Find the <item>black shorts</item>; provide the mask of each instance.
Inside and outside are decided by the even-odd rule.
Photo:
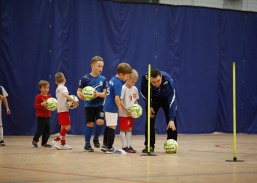
[[[98,106],[100,107],[86,107],[85,110],[86,119],[86,123],[89,122],[94,122],[99,119],[105,120],[104,119],[104,115],[103,106]]]

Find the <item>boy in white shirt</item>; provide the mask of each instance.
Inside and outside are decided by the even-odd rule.
[[[69,150],[73,148],[67,144],[66,143],[65,137],[66,133],[70,130],[71,126],[70,116],[69,112],[69,108],[67,107],[66,102],[67,99],[73,102],[74,106],[74,107],[78,106],[78,102],[71,97],[70,98],[69,93],[67,87],[65,86],[66,80],[64,74],[60,72],[57,72],[55,76],[55,81],[58,86],[56,90],[56,96],[58,103],[57,111],[58,117],[58,121],[61,126],[61,130],[58,135],[52,142],[53,146],[58,149],[61,150]],[[58,141],[61,141],[61,145],[59,145]]]
[[[120,134],[122,146],[122,148],[125,152],[130,153],[136,153],[136,150],[132,149],[131,142],[132,130],[134,122],[134,118],[131,117],[130,110],[131,105],[136,103],[139,98],[139,94],[138,90],[136,86],[134,86],[138,79],[138,75],[137,70],[133,69],[129,79],[126,82],[122,87],[121,97],[121,110],[119,114],[120,126]]]

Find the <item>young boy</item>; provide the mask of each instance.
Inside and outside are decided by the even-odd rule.
[[[42,135],[42,139],[41,146],[50,148],[53,147],[49,144],[47,144],[47,142],[50,136],[50,121],[51,113],[46,107],[46,101],[49,97],[50,99],[52,95],[48,94],[50,85],[49,82],[45,81],[46,80],[41,80],[38,84],[39,89],[41,93],[36,96],[34,106],[36,110],[37,124],[37,129],[32,142],[33,147],[38,147],[38,144],[37,144],[41,135]]]
[[[136,103],[139,98],[139,94],[138,90],[136,86],[134,86],[138,79],[138,75],[137,71],[133,69],[130,77],[122,87],[121,96],[121,110],[119,114],[120,126],[120,136],[121,138],[122,148],[125,152],[130,153],[136,153],[136,150],[133,149],[131,145],[132,128],[134,123],[134,119],[130,115],[130,109],[131,105]]]
[[[132,69],[129,64],[125,63],[120,63],[117,68],[117,72],[116,76],[112,77],[108,84],[106,100],[105,101],[104,107],[106,123],[106,127],[104,133],[103,145],[101,148],[102,151],[106,152],[106,154],[110,154],[114,152],[113,143],[114,143],[115,135],[115,130],[117,125],[118,115],[121,109],[120,99],[123,82],[121,81],[126,81],[130,76],[132,72]]]
[[[70,116],[69,112],[69,108],[66,105],[66,101],[67,99],[73,102],[75,108],[76,107],[78,106],[78,102],[69,96],[69,93],[67,87],[65,86],[66,80],[64,74],[60,72],[57,72],[55,76],[55,81],[58,86],[56,90],[56,96],[58,103],[57,111],[58,117],[58,121],[61,126],[61,129],[58,135],[52,142],[52,143],[54,146],[56,148],[60,150],[69,150],[73,148],[67,144],[66,143],[65,137],[66,133],[70,130],[71,126]],[[58,141],[61,141],[61,145],[59,145]]]
[[[9,115],[10,115],[11,112],[10,111],[7,98],[8,94],[2,85],[1,87],[0,85],[0,146],[5,146],[5,143],[3,139],[3,131],[2,116],[2,100],[4,104],[6,109],[6,114]]]
[[[95,88],[95,97],[93,100],[87,101],[86,99],[85,104],[86,127],[85,130],[85,142],[84,151],[90,152],[94,152],[94,150],[91,146],[90,141],[91,141],[91,137],[94,126],[95,122],[96,123],[95,134],[93,141],[95,149],[96,148],[100,148],[99,138],[104,122],[104,120],[103,103],[106,96],[107,81],[105,77],[101,75],[104,66],[104,62],[102,58],[98,56],[96,56],[91,59],[91,73],[84,76],[83,76],[79,82],[79,86],[77,90],[77,95],[80,99],[85,100],[83,96],[82,95],[82,89],[87,86],[91,86],[91,87]]]

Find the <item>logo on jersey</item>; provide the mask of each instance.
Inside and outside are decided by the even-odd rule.
[[[100,112],[99,115],[100,117],[104,118],[104,112]]]
[[[162,84],[165,85],[169,84],[168,83],[168,81],[166,81]]]

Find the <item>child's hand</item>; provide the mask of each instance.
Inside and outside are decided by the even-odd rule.
[[[41,103],[41,106],[46,107],[46,101],[45,101]]]
[[[96,90],[94,90],[94,98],[100,97],[99,96],[99,92]]]
[[[75,100],[73,98],[72,101],[74,105],[75,108],[80,104]]]
[[[83,100],[85,101],[86,100],[80,91],[79,93],[78,91],[78,97]]]
[[[131,116],[131,111],[130,113],[131,109],[132,108],[128,108],[127,110],[126,108],[127,115],[130,116]]]

